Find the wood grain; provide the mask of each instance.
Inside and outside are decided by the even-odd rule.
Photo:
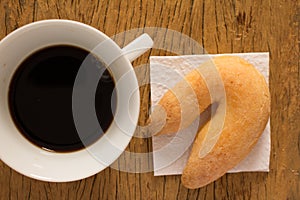
[[[206,187],[196,190],[188,190],[181,185],[179,176],[154,177],[152,173],[128,173],[109,168],[92,177],[79,181],[68,183],[50,183],[33,180],[17,173],[0,161],[0,199],[169,199],[284,199],[300,199],[300,193],[300,80],[300,33],[299,29],[300,17],[300,0],[272,0],[268,1],[258,0],[193,0],[189,1],[177,0],[158,1],[142,0],[138,1],[130,0],[118,1],[50,0],[0,0],[0,40],[9,33],[21,26],[37,20],[55,18],[76,20],[90,25],[111,36],[117,33],[135,28],[150,27],[162,27],[175,30],[191,37],[201,44],[208,53],[253,52],[270,51],[270,59],[271,120],[272,142],[270,173],[248,173],[228,174]],[[140,88],[141,96],[141,111],[139,124],[144,126],[148,117],[150,92],[148,85]],[[127,150],[133,152],[147,152],[152,150],[150,139],[134,138],[130,144]],[[164,50],[153,49],[132,63],[137,66],[148,62],[149,55],[171,55]],[[137,74],[142,79],[149,79],[149,68]],[[150,159],[145,163],[151,165]],[[138,129],[137,134],[144,130]]]

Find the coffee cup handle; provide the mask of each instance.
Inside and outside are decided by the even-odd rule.
[[[133,61],[144,53],[153,46],[153,41],[149,35],[145,33],[140,36],[124,47],[122,50],[123,55],[125,55],[129,60],[131,62]]]

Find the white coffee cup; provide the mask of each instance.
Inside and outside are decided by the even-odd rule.
[[[3,162],[20,173],[29,177],[44,181],[59,182],[73,181],[88,177],[97,173],[104,169],[117,159],[127,146],[133,135],[136,127],[139,113],[139,99],[138,83],[131,62],[133,60],[152,47],[153,42],[149,36],[144,34],[122,49],[112,40],[103,33],[96,29],[87,25],[75,21],[65,20],[45,20],[26,25],[14,31],[4,38],[0,43],[0,157]],[[108,63],[113,76],[116,82],[117,102],[116,113],[114,121],[104,135],[97,141],[91,145],[81,150],[67,153],[61,153],[48,151],[34,145],[26,139],[19,131],[12,120],[9,109],[8,96],[10,82],[14,73],[22,61],[28,56],[34,52],[45,47],[55,45],[64,45],[62,44],[78,46],[91,52],[102,59],[106,63]]]

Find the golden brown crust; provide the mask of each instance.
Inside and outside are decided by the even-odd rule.
[[[262,133],[268,120],[270,111],[270,100],[269,89],[263,76],[250,64],[244,60],[238,57],[229,56],[215,57],[213,61],[220,74],[223,81],[226,94],[226,113],[224,125],[220,136],[212,150],[201,159],[199,155],[201,148],[205,147],[204,139],[209,129],[211,122],[208,122],[200,131],[196,137],[188,162],[185,167],[182,176],[182,183],[189,188],[198,188],[207,185],[220,177],[239,163],[250,151],[255,144]],[[180,101],[174,101],[174,94],[167,93],[165,97],[158,103],[166,109],[168,120],[165,126],[160,133],[169,133],[176,132],[180,127],[175,125],[180,123],[180,118],[175,110],[180,110],[178,103]],[[187,82],[190,83],[196,94],[199,102],[204,102],[203,106],[199,108],[199,113],[203,111],[203,108],[211,103],[209,94],[206,86],[203,86],[204,81],[199,73],[193,71],[185,77]],[[182,83],[175,85],[175,92],[177,87]],[[188,121],[186,125],[192,122]],[[179,89],[176,93],[180,93]]]
[[[270,107],[270,100],[268,87],[263,76],[251,65],[242,59],[235,57],[217,57],[214,61],[222,77],[226,93],[227,104],[225,121],[223,129],[219,139],[210,153],[203,158],[199,158],[199,153],[202,143],[204,136],[207,133],[210,123],[206,124],[204,128],[199,132],[195,141],[187,164],[183,172],[182,179],[183,184],[189,188],[198,188],[206,185],[220,177],[240,162],[250,151],[255,144],[262,133],[265,127],[269,117]]]
[[[189,73],[184,79],[184,81],[181,81],[175,85],[175,86],[172,90],[168,90],[162,98],[158,104],[162,107],[159,109],[155,109],[151,115],[152,125],[158,125],[165,117],[166,121],[164,125],[156,134],[156,131],[154,134],[158,135],[165,134],[174,133],[181,129],[185,128],[191,124],[191,122],[211,104],[211,100],[209,92],[205,82],[201,75],[197,70],[193,70],[193,72]],[[152,131],[158,130],[152,126]],[[165,112],[166,116],[162,113]],[[182,118],[180,117],[185,116]]]

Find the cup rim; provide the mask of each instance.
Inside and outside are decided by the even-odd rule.
[[[109,134],[105,141],[113,144],[117,149],[110,153],[108,162],[107,163],[99,161],[89,150],[89,148],[85,148],[77,151],[65,153],[49,152],[33,145],[23,137],[16,128],[11,128],[14,126],[12,119],[3,121],[3,109],[0,110],[0,137],[2,138],[0,141],[0,159],[9,166],[18,172],[26,176],[43,181],[56,182],[65,182],[79,180],[93,175],[101,171],[114,162],[118,158],[128,145],[134,133],[135,128],[137,124],[140,108],[140,99],[139,92],[132,94],[136,101],[129,119],[133,121],[135,127],[131,131],[124,136],[124,133],[116,132]],[[106,35],[99,30],[86,24],[77,21],[56,19],[49,19],[31,23],[21,27],[10,33],[0,41],[0,52],[15,39],[22,37],[35,29],[34,28],[42,29],[46,27],[55,26],[59,25],[65,29],[70,28],[79,27],[90,35],[105,40],[110,41],[109,44],[116,48],[121,58],[124,65],[122,67],[127,68],[128,72],[131,76],[132,80],[129,86],[138,88],[138,83],[131,63],[122,53],[120,47]],[[9,133],[17,134],[16,131],[22,136],[17,139],[9,139],[9,144],[5,144],[8,137],[7,130],[12,131]],[[0,57],[0,73],[10,66],[4,67],[4,63],[1,62],[1,54]],[[1,99],[5,98],[4,92],[0,88],[0,107],[3,102]],[[107,149],[96,148],[100,151]],[[23,144],[31,145],[31,147],[25,146]],[[20,146],[20,142],[22,139],[19,138],[24,138]],[[0,76],[0,82],[3,77]],[[119,135],[122,139],[118,139]],[[102,136],[99,140],[103,140]],[[94,143],[90,146],[93,147]]]

